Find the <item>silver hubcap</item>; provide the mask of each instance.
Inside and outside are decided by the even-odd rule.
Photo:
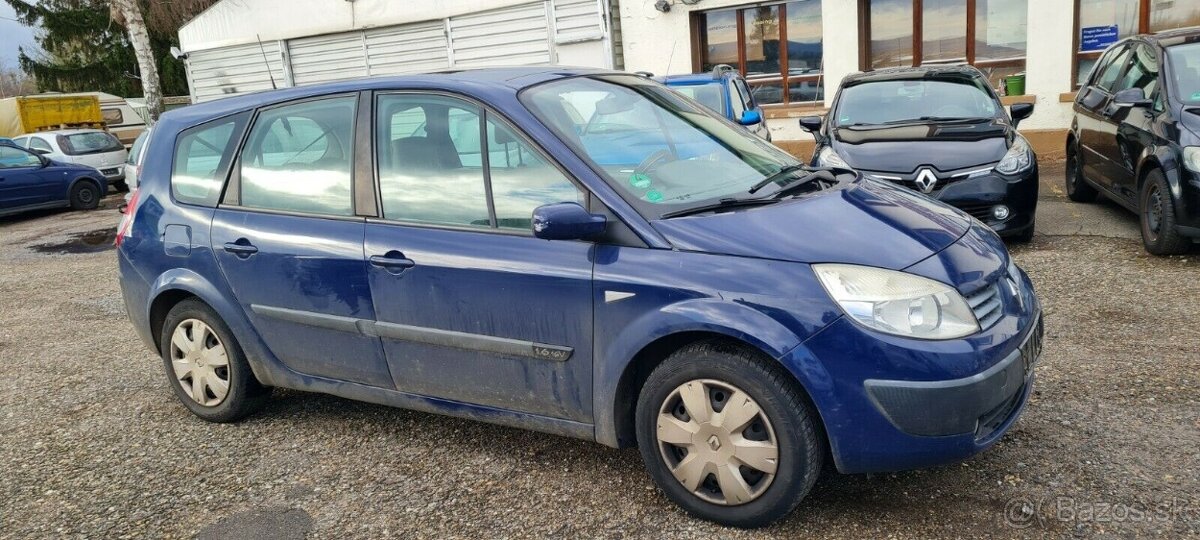
[[[211,328],[202,321],[195,319],[187,319],[180,323],[172,334],[170,355],[174,374],[185,393],[202,406],[217,406],[224,400],[229,390],[230,380],[228,357],[225,348]]]
[[[743,391],[727,383],[709,379],[696,379],[680,385],[664,401],[657,418],[657,437],[662,456],[675,478],[693,494],[711,503],[723,505],[740,505],[754,500],[763,494],[772,482],[778,466],[778,447],[771,423],[756,402]]]

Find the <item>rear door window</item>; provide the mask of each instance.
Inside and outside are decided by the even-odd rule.
[[[248,112],[230,117],[216,120],[184,131],[177,137],[171,179],[172,195],[181,202],[206,206],[215,206],[220,194],[232,160],[232,154],[248,117]]]
[[[292,212],[344,216],[352,216],[352,179],[353,135],[357,96],[341,96],[310,101],[264,110],[256,119],[240,157],[240,205],[244,207]]]

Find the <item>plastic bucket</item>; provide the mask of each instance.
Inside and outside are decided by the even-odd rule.
[[[1025,74],[1021,73],[1016,75],[1010,76],[1005,78],[1006,91],[1006,95],[1015,96],[1024,95],[1025,91]]]

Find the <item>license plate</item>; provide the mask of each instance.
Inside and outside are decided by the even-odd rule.
[[[1041,353],[1043,342],[1043,322],[1040,315],[1035,327],[1028,337],[1025,343],[1021,346],[1020,350],[1025,376],[1028,377],[1031,372]]]
[[[118,174],[118,169],[116,168],[106,168],[108,169],[103,169],[101,170],[102,174],[106,175],[107,176],[113,176]]]

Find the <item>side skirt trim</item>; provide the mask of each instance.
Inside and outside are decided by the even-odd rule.
[[[251,308],[256,314],[294,323],[381,338],[477,351],[506,356],[514,356],[561,362],[568,360],[573,355],[573,348],[569,347],[493,336],[383,322],[276,307],[252,304]]]

